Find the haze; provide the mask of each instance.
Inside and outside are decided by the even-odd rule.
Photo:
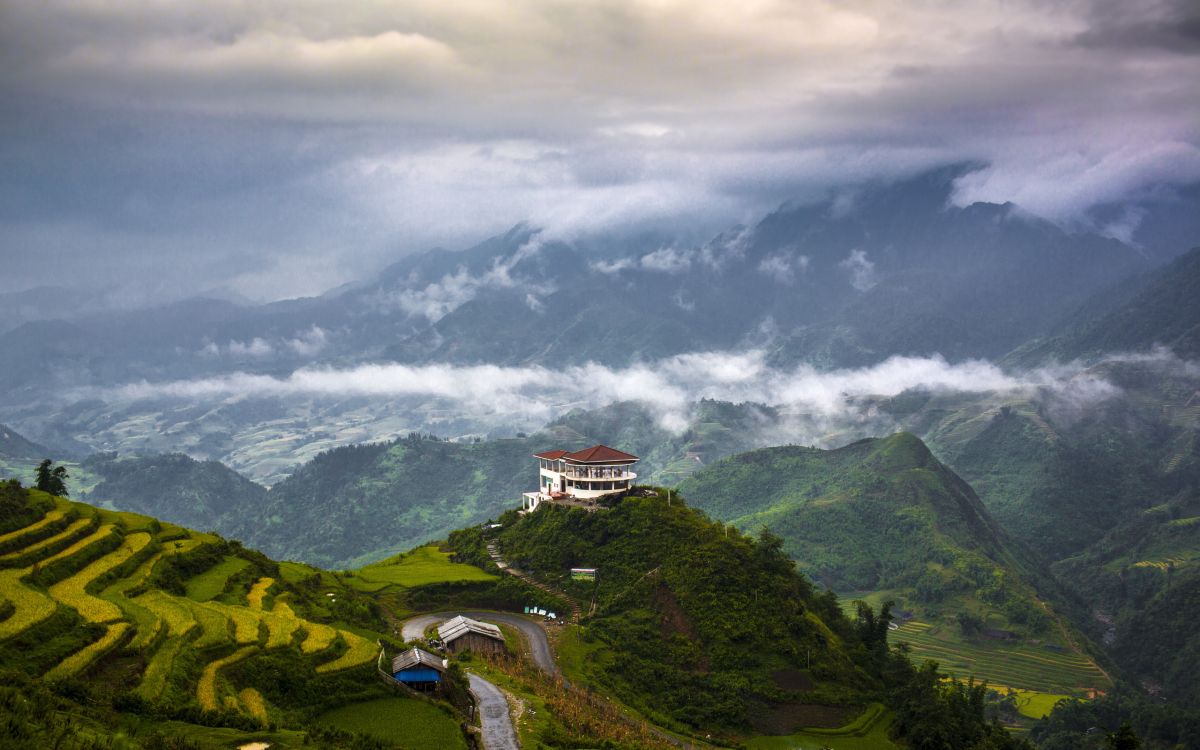
[[[642,233],[689,242],[781,204],[839,194],[852,203],[855,187],[968,160],[982,167],[958,181],[953,202],[1008,201],[1069,228],[1088,227],[1130,241],[1141,216],[1128,202],[1168,200],[1175,187],[1200,180],[1200,16],[1188,2],[843,2],[509,2],[301,3],[4,2],[0,14],[0,292],[53,284],[104,290],[108,304],[130,307],[203,293],[267,300],[314,294],[367,275],[403,254],[437,245],[461,248],[525,219],[558,239],[593,238],[602,255],[608,238]]]

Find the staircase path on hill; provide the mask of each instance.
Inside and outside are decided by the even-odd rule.
[[[533,578],[526,573],[514,567],[504,560],[497,541],[492,540],[487,542],[487,548],[489,555],[500,570],[514,576],[548,594],[562,599],[568,602],[571,608],[571,612],[568,622],[575,625],[581,620],[582,607],[574,598],[562,591]]]

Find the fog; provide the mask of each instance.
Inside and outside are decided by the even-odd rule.
[[[692,238],[752,219],[781,202],[841,196],[849,206],[858,185],[901,179],[932,167],[969,161],[982,165],[957,185],[954,202],[1008,201],[1070,227],[1094,224],[1096,206],[1169,197],[1172,187],[1200,180],[1200,60],[1194,2],[1155,0],[1131,6],[1109,0],[1066,2],[974,0],[949,5],[888,1],[742,3],[646,0],[484,3],[471,0],[383,2],[349,8],[318,2],[32,2],[0,2],[0,293],[54,282],[102,290],[110,304],[129,306],[205,292],[267,300],[317,293],[368,274],[401,254],[438,245],[459,248],[526,219],[561,239],[645,228]],[[401,303],[434,315],[463,290],[453,285]],[[1140,211],[1134,206],[1098,228],[1136,242]],[[664,254],[644,262],[670,273],[679,260]],[[868,285],[869,269],[852,257],[847,261]],[[764,273],[797,273],[768,265]]]

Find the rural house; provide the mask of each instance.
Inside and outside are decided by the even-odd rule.
[[[611,494],[627,491],[638,476],[629,469],[640,459],[635,456],[604,445],[596,445],[580,451],[551,450],[533,454],[539,465],[539,490],[523,494],[522,512],[532,512],[543,502],[554,502],[572,505],[588,505],[598,498]]]
[[[392,664],[392,672],[394,679],[413,689],[423,691],[432,691],[438,689],[442,683],[443,675],[446,670],[446,662],[440,658],[419,648],[414,647],[401,653],[394,658]]]
[[[504,653],[506,649],[503,635],[496,625],[481,622],[461,616],[456,617],[442,624],[438,629],[438,637],[448,652],[456,654],[469,649],[476,653]]]

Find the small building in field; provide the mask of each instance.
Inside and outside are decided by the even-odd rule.
[[[496,625],[481,622],[461,616],[457,616],[438,627],[438,637],[448,652],[457,653],[468,650],[478,653],[493,653],[500,654],[506,651],[505,641],[502,633]]]
[[[434,691],[441,687],[447,666],[445,661],[435,655],[415,647],[399,654],[392,660],[392,672],[394,679],[413,689],[423,691]]]
[[[556,502],[572,505],[591,505],[597,498],[628,491],[638,476],[630,470],[639,461],[638,457],[604,445],[596,445],[580,451],[551,450],[533,454],[539,465],[539,490],[523,494],[522,512],[534,511],[543,502]]]

